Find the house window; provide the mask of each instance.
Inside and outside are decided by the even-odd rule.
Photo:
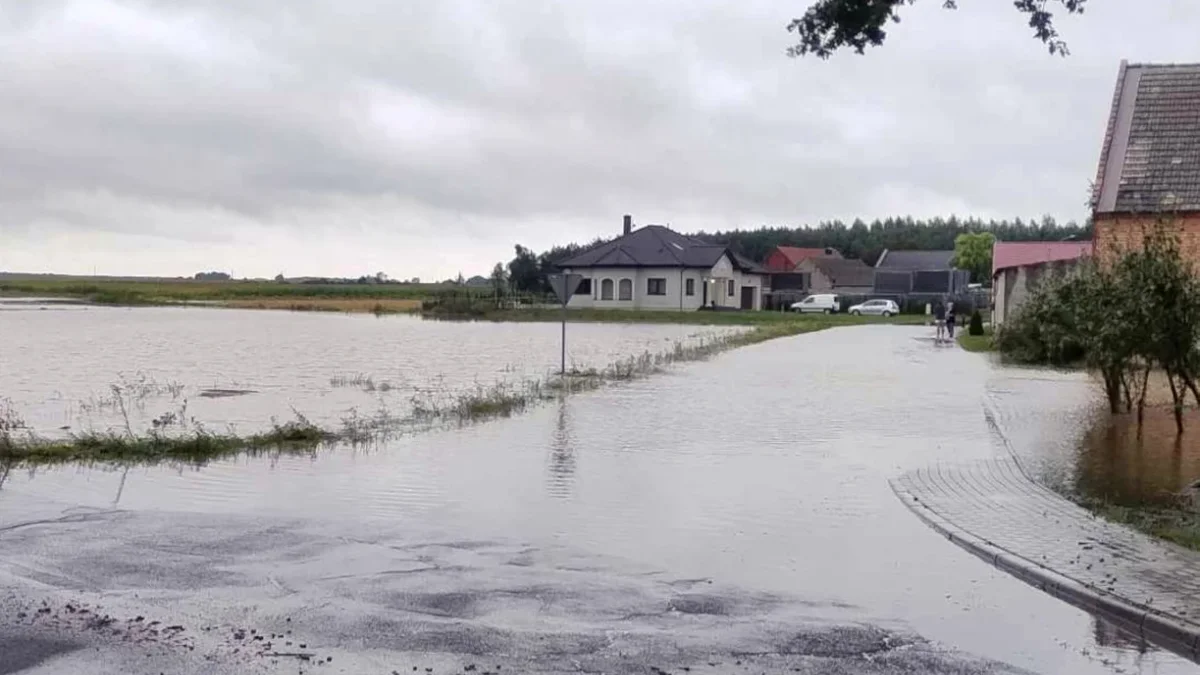
[[[649,278],[647,281],[647,295],[656,296],[666,296],[666,278]]]
[[[612,279],[603,279],[600,288],[600,300],[613,300],[614,290],[614,284]]]
[[[695,296],[695,288],[694,279],[689,278],[685,280],[685,296]]]
[[[735,281],[731,279],[727,282],[727,290],[728,288],[727,295],[732,298],[735,294]]]
[[[633,288],[632,281],[628,278],[619,280],[618,295],[618,300],[623,301],[631,301],[633,298]]]
[[[592,280],[586,278],[581,280],[574,294],[577,295],[592,295]]]

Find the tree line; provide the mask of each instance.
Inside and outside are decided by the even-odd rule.
[[[988,220],[952,216],[948,218],[918,219],[910,217],[895,217],[867,222],[857,219],[849,223],[838,220],[821,222],[816,227],[793,227],[771,226],[755,229],[692,233],[693,237],[710,243],[726,245],[739,254],[756,261],[762,261],[776,246],[791,246],[807,248],[835,248],[847,258],[857,258],[873,266],[884,250],[955,250],[959,235],[985,233],[1000,241],[1036,241],[1089,240],[1092,235],[1091,223],[1080,225],[1072,221],[1060,225],[1050,215],[1040,219]],[[600,238],[588,244],[567,244],[539,253],[519,244],[515,246],[515,256],[506,264],[498,263],[492,274],[493,285],[523,292],[547,293],[546,276],[556,271],[558,262],[589,248],[612,240]]]

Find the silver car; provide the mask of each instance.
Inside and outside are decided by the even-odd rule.
[[[856,316],[863,315],[873,315],[887,317],[899,314],[899,306],[894,301],[885,299],[874,299],[849,307],[849,313]]]

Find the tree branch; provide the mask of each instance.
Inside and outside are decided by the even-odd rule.
[[[862,55],[866,47],[882,45],[887,37],[885,25],[901,21],[898,11],[903,4],[912,4],[916,0],[817,0],[800,18],[794,19],[787,25],[787,31],[797,33],[798,42],[787,50],[788,56],[795,57],[812,54],[824,60],[840,49],[849,48]],[[1051,54],[1068,55],[1067,45],[1060,37],[1053,23],[1054,13],[1046,7],[1052,4],[1069,14],[1082,14],[1087,0],[1012,0],[1017,11],[1028,16],[1028,24],[1033,30],[1035,38],[1046,44]],[[944,0],[943,5],[946,9],[957,9],[957,0]]]

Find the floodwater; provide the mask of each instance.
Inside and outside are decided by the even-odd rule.
[[[1134,415],[1109,415],[1098,384],[1085,374],[1010,369],[991,379],[986,399],[991,419],[1011,442],[1011,448],[1038,480],[1067,496],[1079,496],[1125,506],[1153,505],[1174,507],[1186,503],[1186,488],[1200,479],[1200,444],[1194,437],[1200,430],[1200,415],[1193,408],[1185,413],[1185,435],[1179,436],[1171,409],[1161,404],[1148,407],[1140,427]]]
[[[294,419],[297,413],[320,425],[336,429],[348,416],[406,418],[416,403],[434,406],[471,390],[543,380],[561,366],[560,326],[540,323],[458,323],[429,321],[414,317],[182,308],[115,308],[0,298],[0,395],[34,432],[43,436],[64,435],[73,431],[144,431],[165,414],[221,432],[230,427],[243,435]],[[567,368],[599,368],[645,352],[659,353],[741,329],[691,326],[586,324],[568,327]]]
[[[1147,646],[975,559],[921,524],[890,491],[888,479],[931,463],[989,458],[1000,452],[1067,453],[1046,437],[1071,448],[1090,419],[1093,391],[1079,375],[1004,371],[980,356],[930,343],[923,328],[866,326],[825,331],[743,348],[650,378],[581,394],[509,419],[403,437],[369,450],[338,448],[311,457],[235,458],[203,467],[59,467],[14,471],[0,489],[0,573],[18,591],[0,599],[0,672],[4,672],[3,647],[37,635],[55,646],[31,672],[99,672],[81,650],[99,649],[114,673],[143,657],[123,640],[141,629],[135,615],[183,627],[165,638],[155,633],[155,672],[211,672],[212,663],[234,663],[227,672],[312,666],[250,649],[236,631],[253,627],[272,641],[334,660],[315,672],[492,672],[652,672],[689,672],[1192,673],[1195,665]],[[91,330],[59,330],[48,311],[40,334],[21,337],[40,359],[6,357],[3,377],[24,382],[27,403],[34,382],[104,382],[102,374],[79,374],[80,366],[138,372],[153,363],[166,375],[272,391],[271,383],[300,379],[315,386],[335,374],[388,358],[410,374],[421,364],[529,363],[544,370],[555,359],[556,327],[551,325],[425,324],[354,317],[192,310],[89,314]],[[635,350],[680,336],[646,327],[571,328],[602,359],[622,335]],[[103,606],[121,625],[121,636],[98,636],[78,615],[80,603]],[[39,631],[4,614],[5,603],[53,617],[55,631]],[[207,376],[201,347],[214,338],[251,344],[211,358],[222,366]],[[97,357],[114,333],[143,338]],[[1079,424],[1047,419],[1042,410],[1073,411]],[[508,354],[483,360],[472,349]],[[191,654],[212,658],[198,667]]]

